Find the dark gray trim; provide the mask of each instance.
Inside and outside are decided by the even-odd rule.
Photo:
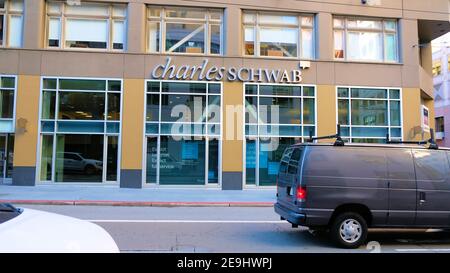
[[[131,170],[121,169],[120,174],[120,187],[123,188],[142,188],[142,170]]]
[[[15,166],[13,169],[12,181],[12,185],[19,186],[35,186],[36,182],[35,184],[36,167],[21,167]]]
[[[241,172],[222,172],[222,190],[242,190],[243,188],[242,181],[243,177],[243,173]]]

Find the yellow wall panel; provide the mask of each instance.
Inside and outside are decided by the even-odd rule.
[[[331,85],[318,85],[316,93],[317,107],[317,136],[331,135],[336,133],[336,122],[337,118],[336,103],[336,90],[335,86]],[[325,142],[332,140],[323,140]]]

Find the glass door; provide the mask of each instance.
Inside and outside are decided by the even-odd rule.
[[[13,155],[14,139],[14,135],[0,135],[0,183],[4,184],[8,184],[11,182],[13,167]]]

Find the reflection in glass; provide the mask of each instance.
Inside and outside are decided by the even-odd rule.
[[[0,117],[3,118],[13,118],[14,100],[14,91],[12,90],[0,90]]]
[[[246,184],[255,184],[256,182],[256,140],[247,138],[246,141],[246,152],[245,156],[246,160],[246,176],[245,178]]]
[[[352,125],[364,125],[379,126],[388,125],[387,110],[387,101],[362,100],[352,100],[351,107]]]
[[[118,168],[117,170],[118,154],[118,136],[108,136],[107,155],[106,177],[107,182],[108,181],[116,181],[117,179],[117,174]]]
[[[207,148],[209,149],[208,154],[208,183],[213,183],[217,184],[218,183],[219,171],[218,164],[219,166],[219,143],[217,139],[210,139],[208,143],[209,147]]]
[[[121,94],[119,93],[108,93],[108,115],[107,119],[110,120],[120,120],[120,98]]]
[[[147,146],[146,165],[146,183],[156,183],[157,175],[157,137],[147,137]]]
[[[349,108],[349,101],[347,100],[338,100],[338,123],[342,125],[349,125],[349,113],[350,115]]]
[[[266,123],[281,124],[301,124],[301,98],[292,98],[276,97],[270,98],[264,97],[260,97],[259,100],[259,116],[260,122]]]
[[[211,33],[210,52],[212,54],[220,54],[221,36],[220,25],[212,25],[210,26],[211,30],[210,29]]]
[[[147,100],[146,119],[148,121],[159,121],[159,95],[153,94],[147,94]]]
[[[74,134],[72,135],[57,135],[55,166],[55,182],[102,182],[103,160],[103,155],[104,135],[80,135]]]
[[[52,162],[53,154],[52,156],[53,146],[53,135],[43,135],[42,138],[41,151],[40,172],[40,180],[45,181],[51,181],[52,169]]]
[[[315,100],[311,98],[304,98],[303,101],[303,124],[315,124]]]
[[[181,95],[163,94],[161,97],[161,121],[173,121],[196,122],[204,122],[206,118],[204,115],[205,111],[206,104],[204,96],[186,95]]]
[[[63,119],[91,120],[104,120],[105,104],[105,94],[97,92],[59,92],[59,111],[58,118]]]
[[[205,185],[205,139],[197,140],[182,140],[178,141],[169,136],[160,136],[160,184],[165,185]]]
[[[259,32],[260,44],[260,55],[263,56],[288,57],[297,57],[298,29],[294,28],[260,28]]]
[[[170,23],[166,23],[166,46],[165,50],[168,52],[196,53],[204,53],[205,42],[204,39],[204,24],[190,24]]]
[[[400,114],[400,101],[390,101],[390,120],[391,126],[399,126],[401,125]]]
[[[55,112],[56,96],[56,92],[52,91],[44,91],[43,93],[42,106],[42,119],[54,119],[55,117]]]

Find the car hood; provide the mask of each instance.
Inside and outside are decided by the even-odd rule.
[[[20,215],[0,225],[0,252],[102,252],[113,253],[120,252],[113,238],[101,227],[90,222],[66,216],[30,209],[24,209]]]

